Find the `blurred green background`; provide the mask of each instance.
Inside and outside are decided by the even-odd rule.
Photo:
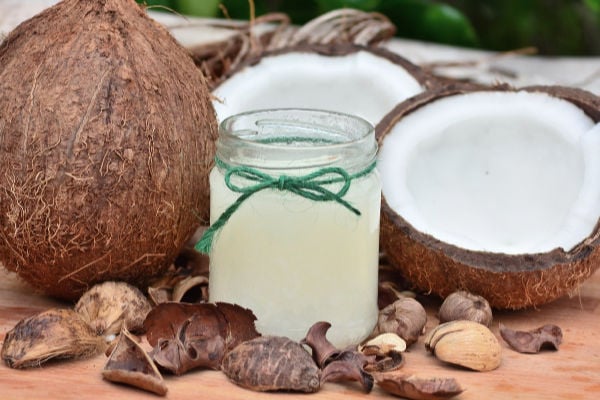
[[[450,0],[446,1],[418,0],[255,0],[256,15],[277,11],[284,12],[289,15],[294,23],[301,24],[329,10],[344,7],[350,7],[368,11],[377,11],[386,15],[397,26],[397,36],[401,37],[454,45],[503,51],[532,46],[537,48],[539,55],[600,55],[600,0]],[[249,6],[247,0],[137,0],[150,6],[160,4],[184,14],[208,17],[224,17],[220,4],[225,8],[232,19],[249,20]]]

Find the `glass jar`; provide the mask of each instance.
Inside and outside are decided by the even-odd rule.
[[[256,327],[263,334],[282,335],[297,340],[303,339],[312,323],[326,321],[332,325],[327,334],[329,341],[340,347],[357,343],[369,335],[377,321],[378,255],[381,184],[378,172],[374,168],[377,149],[373,127],[366,121],[357,117],[333,112],[301,109],[279,109],[249,112],[229,117],[221,123],[217,143],[217,162],[210,175],[211,201],[211,229],[216,229],[210,251],[209,300],[236,303],[252,310],[257,317]]]

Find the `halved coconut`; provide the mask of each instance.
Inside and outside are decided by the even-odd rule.
[[[465,86],[455,86],[417,96],[396,107],[376,128],[380,144],[379,167],[383,183],[381,246],[391,260],[418,289],[444,296],[462,288],[482,296],[494,307],[516,309],[548,302],[574,290],[600,266],[600,98],[580,90],[555,87],[534,87],[518,90],[501,87],[483,90]]]
[[[419,68],[403,58],[383,49],[349,45],[313,46],[291,48],[267,54],[242,66],[234,72],[212,92],[218,98],[213,103],[219,122],[231,115],[255,109],[284,108],[309,108],[329,110],[348,113],[360,116],[375,124],[397,104],[412,96],[420,93],[433,84],[434,80]]]

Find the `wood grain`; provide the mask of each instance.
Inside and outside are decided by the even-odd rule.
[[[503,352],[502,365],[496,371],[480,373],[454,368],[443,364],[425,352],[422,338],[406,354],[406,363],[400,373],[414,373],[424,376],[455,377],[466,390],[456,399],[600,399],[600,270],[582,286],[573,298],[563,298],[537,309],[514,312],[496,312],[492,330],[498,337],[498,322],[519,329],[530,329],[550,322],[561,326],[564,336],[563,343],[558,352],[549,351],[532,355],[520,354],[511,350],[502,340]],[[156,397],[151,394],[103,381],[100,374],[106,360],[103,354],[86,360],[53,362],[42,367],[26,370],[14,370],[0,363],[0,399],[91,399],[114,398],[129,400]],[[222,373],[215,371],[194,371],[180,377],[165,376],[169,391],[167,398],[186,400],[208,399],[241,400],[264,399],[267,395],[242,389],[230,383]],[[21,319],[42,310],[56,306],[69,306],[36,293],[13,274],[0,269],[0,340]],[[310,396],[316,400],[366,399],[393,398],[377,388],[369,395],[364,394],[356,384],[345,385],[326,383],[319,393]],[[428,329],[438,323],[435,312],[439,305],[439,300],[426,297],[421,298],[429,313]],[[300,394],[269,394],[270,399],[293,399],[308,396]]]

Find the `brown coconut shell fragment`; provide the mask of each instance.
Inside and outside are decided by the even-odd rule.
[[[556,325],[548,324],[528,331],[516,330],[509,328],[500,323],[500,336],[515,350],[522,353],[537,353],[544,349],[558,350],[563,336],[561,328]]]
[[[413,400],[438,400],[451,398],[456,396],[465,391],[454,378],[420,377],[413,375],[408,376],[391,376],[376,380],[377,385],[387,392],[400,397]]]
[[[353,350],[346,350],[335,356],[322,370],[321,383],[330,382],[350,382],[355,381],[359,383],[365,393],[370,393],[373,387],[374,379],[372,375],[367,370],[371,359],[360,352]]]
[[[7,268],[47,294],[73,300],[95,283],[110,280],[120,280],[144,287],[155,277],[167,270],[187,240],[201,223],[208,221],[209,194],[208,173],[213,161],[216,120],[205,81],[187,52],[133,0],[65,0],[17,26],[0,45],[0,226],[0,260]]]
[[[333,358],[342,352],[332,344],[326,337],[326,333],[332,325],[325,321],[319,321],[311,326],[305,338],[300,342],[307,345],[311,348],[313,359],[321,369]]]
[[[290,391],[311,393],[319,390],[321,372],[309,353],[298,343],[284,337],[272,336],[262,336],[242,343],[227,353],[223,360],[222,369],[229,379],[239,386],[256,391]]]
[[[600,223],[597,224],[589,236],[568,252],[559,247],[546,253],[534,254],[508,254],[469,250],[449,244],[415,229],[407,220],[393,210],[383,195],[381,219],[381,247],[386,252],[389,262],[398,268],[415,289],[445,297],[458,290],[465,290],[485,297],[493,308],[519,309],[549,302],[563,295],[571,293],[600,267]],[[485,87],[457,83],[417,95],[400,104],[381,121],[375,129],[381,149],[385,144],[385,137],[397,122],[431,102],[446,97],[481,91],[513,92],[518,91],[545,93],[570,102],[578,107],[596,123],[600,122],[600,97],[579,89],[551,86],[538,86],[516,89],[507,86]]]
[[[227,352],[235,347],[240,343],[258,336],[254,325],[255,317],[252,312],[239,306],[226,303],[204,304],[164,303],[159,305],[149,313],[144,324],[148,341],[153,348],[152,355],[155,362],[165,369],[175,374],[180,375],[192,369],[199,368],[219,369],[223,358]]]
[[[168,389],[159,371],[154,363],[135,338],[128,331],[122,330],[115,348],[112,351],[102,373],[103,378],[111,382],[120,383],[146,390],[162,396],[166,395]]]

